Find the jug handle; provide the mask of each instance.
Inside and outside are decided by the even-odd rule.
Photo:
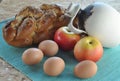
[[[70,13],[71,19],[69,24],[68,25],[69,30],[77,34],[86,33],[84,30],[81,30],[75,27],[74,28],[73,22],[80,9],[80,4],[71,3],[68,11]]]

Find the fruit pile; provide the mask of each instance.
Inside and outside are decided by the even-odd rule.
[[[102,56],[103,52],[103,48],[100,42],[95,37],[87,36],[82,37],[81,35],[75,34],[75,33],[70,31],[67,27],[61,27],[55,32],[54,36],[54,40],[45,40],[39,43],[38,48],[30,48],[24,51],[22,57],[23,62],[28,65],[32,65],[37,64],[42,60],[44,56],[48,56],[49,58],[44,62],[43,67],[44,73],[50,76],[57,76],[61,74],[64,70],[65,66],[65,63],[63,59],[59,57],[55,56],[58,52],[59,48],[66,52],[69,51],[73,51],[74,56],[78,63],[74,68],[74,75],[79,78],[89,78],[95,75],[97,71],[97,66],[96,62],[99,61]]]

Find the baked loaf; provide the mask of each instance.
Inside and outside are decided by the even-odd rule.
[[[66,14],[66,9],[64,9],[59,6],[55,4],[54,5],[52,4],[43,4],[39,7],[41,8],[35,8],[31,6],[29,6],[20,11],[15,17],[15,19],[11,21],[4,27],[3,28],[3,36],[6,42],[11,45],[17,47],[22,47],[29,46],[33,44],[37,44],[42,41],[48,39],[53,39],[54,34],[57,29],[63,26],[67,26],[70,20],[70,17],[64,14]]]

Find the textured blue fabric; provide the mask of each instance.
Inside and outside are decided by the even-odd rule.
[[[59,53],[55,56],[58,56],[64,59],[64,60],[66,64],[65,70],[64,70],[62,74],[56,77],[51,77],[44,74],[43,69],[43,65],[44,61],[49,57],[44,57],[44,58],[41,63],[38,64],[34,66],[29,66],[24,64],[21,59],[21,56],[24,50],[28,48],[16,48],[9,45],[4,41],[2,34],[2,27],[11,19],[6,20],[1,22],[0,23],[0,57],[13,66],[18,70],[30,78],[31,80],[36,81],[120,81],[120,46],[115,47],[110,49],[104,48],[104,52],[103,56],[101,60],[97,62],[98,67],[98,71],[96,75],[94,77],[86,79],[80,79],[75,77],[73,73],[74,66],[78,63],[74,58],[73,56],[73,52],[64,52],[60,50],[59,49]]]

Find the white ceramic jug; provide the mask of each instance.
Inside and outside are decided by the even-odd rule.
[[[102,43],[103,47],[107,47],[110,48],[116,46],[120,44],[120,13],[112,7],[110,5],[100,2],[96,2],[92,4],[87,7],[83,10],[80,11],[79,16],[79,26],[83,26],[81,27],[85,30],[84,31],[82,30],[81,32],[81,29],[78,29],[73,26],[69,26],[70,30],[78,34],[78,33],[82,33],[85,32],[89,35],[97,38]]]

